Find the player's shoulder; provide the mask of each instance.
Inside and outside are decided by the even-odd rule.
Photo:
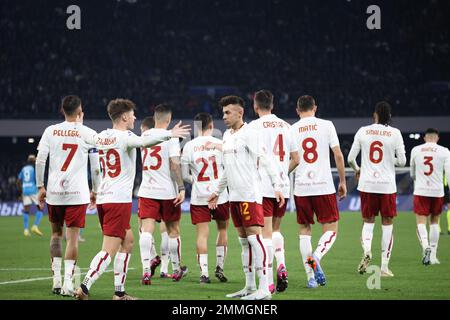
[[[450,150],[446,147],[438,144],[437,147],[439,151],[446,154],[450,154]]]
[[[392,136],[400,137],[402,136],[401,132],[398,128],[388,125],[386,126],[385,126],[387,130],[391,132],[392,134]]]

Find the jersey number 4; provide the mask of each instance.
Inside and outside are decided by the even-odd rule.
[[[280,133],[277,137],[273,150],[274,154],[277,156],[279,156],[279,161],[282,162],[284,161],[285,154],[283,142],[283,135],[281,134]]]

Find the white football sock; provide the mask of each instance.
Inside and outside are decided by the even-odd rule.
[[[254,255],[255,263],[255,268],[259,279],[259,283],[258,288],[260,290],[268,291],[267,266],[267,256],[262,239],[262,235],[251,235],[247,237],[249,243],[252,248],[252,251]]]
[[[202,277],[203,276],[209,277],[208,266],[208,254],[197,254],[197,259],[200,269]]]
[[[90,265],[90,269],[86,275],[84,281],[83,279],[83,284],[87,287],[88,291],[95,282],[103,273],[109,265],[111,261],[111,258],[109,254],[105,251],[100,251],[92,260]]]
[[[429,246],[428,235],[426,224],[417,224],[417,233],[420,243],[424,252]]]
[[[269,290],[270,286],[274,285],[273,272],[273,263],[274,255],[273,248],[272,239],[263,239],[263,243],[265,247],[267,257],[266,264],[267,275]]]
[[[61,288],[61,284],[62,280],[61,272],[62,258],[60,257],[53,257],[51,260],[51,268],[53,275],[53,288]]]
[[[361,238],[361,242],[365,257],[367,255],[371,255],[371,248],[373,236],[373,232],[375,224],[376,223],[368,223],[364,222],[362,230]]]
[[[169,237],[169,249],[170,257],[172,264],[172,268],[174,272],[179,270],[180,269],[181,251],[181,241],[180,237],[173,238]]]
[[[151,249],[153,242],[153,237],[151,233],[147,232],[142,232],[140,235],[139,241],[140,251],[141,261],[143,270],[143,274],[147,273],[150,274]]]
[[[308,281],[312,278],[314,278],[314,272],[313,270],[307,262],[307,257],[312,255],[312,251],[311,236],[307,235],[299,235],[299,245],[302,262],[303,266],[304,266]]]
[[[435,260],[437,257],[437,252],[440,232],[439,229],[439,224],[430,224],[430,239],[431,255],[431,259]]]
[[[393,225],[382,225],[382,259],[381,270],[384,271],[388,270],[388,266],[391,255],[393,244],[394,239],[393,236]]]
[[[274,254],[277,264],[277,271],[280,266],[280,265],[284,265],[286,268],[285,257],[284,242],[284,238],[280,232],[273,232],[272,237],[273,246]]]
[[[216,266],[219,266],[222,270],[224,267],[224,263],[226,256],[227,247],[225,246],[216,246]]]
[[[320,261],[324,255],[330,250],[334,243],[336,239],[337,235],[337,233],[333,231],[326,231],[321,237],[319,240],[318,245],[314,253],[315,257],[316,256]]]
[[[120,252],[116,254],[114,262],[114,281],[115,291],[118,292],[125,292],[125,282],[128,269],[128,265],[130,260],[130,256],[132,256],[128,253],[124,253]]]
[[[242,248],[241,257],[243,268],[246,278],[246,288],[253,290],[257,289],[256,288],[255,274],[253,266],[253,257],[252,250],[247,238],[239,238],[239,242],[240,242]]]
[[[73,289],[73,277],[75,269],[76,264],[76,260],[64,260],[65,269],[64,270],[64,284],[63,286],[70,289]]]
[[[169,254],[169,237],[167,232],[163,232],[162,234],[161,232],[161,242],[160,246],[161,256],[161,261],[160,272],[163,273],[168,273],[169,259],[170,255]]]
[[[150,254],[150,261],[154,259],[157,255],[157,252],[155,246],[155,242],[152,236],[152,242]]]

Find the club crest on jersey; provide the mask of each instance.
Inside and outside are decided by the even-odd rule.
[[[307,173],[307,177],[310,179],[314,179],[315,175],[314,171],[310,171]]]
[[[68,180],[66,179],[64,179],[60,181],[60,187],[63,189],[67,189],[68,185]]]

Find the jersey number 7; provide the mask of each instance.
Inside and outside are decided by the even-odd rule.
[[[63,143],[62,148],[64,151],[70,149],[69,153],[62,167],[61,166],[61,171],[65,172],[68,168],[77,150],[78,146],[77,144],[64,144]]]

